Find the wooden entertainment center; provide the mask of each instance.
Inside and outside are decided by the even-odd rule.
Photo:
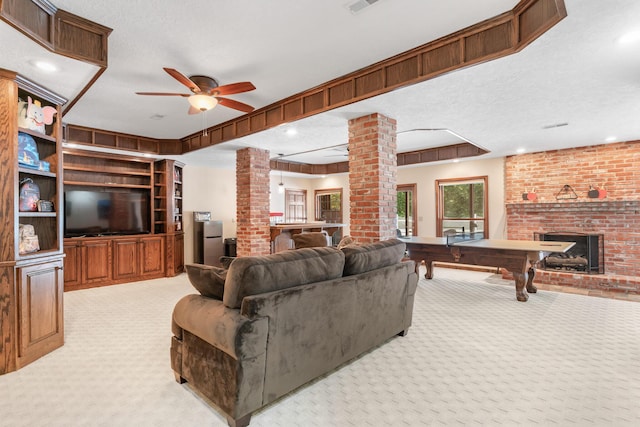
[[[132,191],[141,192],[149,197],[150,213],[149,234],[121,235],[92,235],[64,238],[65,263],[64,291],[177,275],[184,270],[184,235],[182,229],[182,164],[173,160],[165,159],[156,161],[150,158],[129,156],[72,149],[63,149],[64,189],[98,189],[125,192]],[[72,129],[67,129],[67,139],[70,143],[78,140]]]
[[[0,310],[0,375],[17,370],[64,344],[63,292],[73,290],[176,275],[184,271],[184,234],[182,224],[182,174],[184,165],[175,160],[123,155],[62,147],[63,132],[67,143],[76,142],[83,145],[100,145],[106,140],[95,137],[108,135],[131,149],[149,143],[145,139],[112,133],[69,126],[64,130],[60,120],[62,106],[66,100],[11,71],[0,69],[0,164],[1,201],[0,206]],[[65,238],[64,192],[69,189],[88,190],[96,192],[139,193],[146,206],[144,210],[144,232],[137,234],[92,235]],[[55,112],[53,121],[41,130],[18,126],[19,112],[25,112],[28,104]],[[32,189],[33,207],[26,203],[25,182]],[[109,215],[117,217],[121,212],[111,205]],[[30,153],[37,153],[35,163]]]

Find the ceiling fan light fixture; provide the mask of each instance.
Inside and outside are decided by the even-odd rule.
[[[191,106],[201,111],[206,111],[214,108],[218,104],[218,100],[215,97],[203,94],[195,94],[190,96],[189,96],[188,100]]]

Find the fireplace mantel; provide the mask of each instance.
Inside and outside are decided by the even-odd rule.
[[[640,209],[640,200],[608,201],[595,200],[593,201],[579,201],[563,202],[559,201],[553,202],[530,202],[508,203],[506,205],[507,210],[514,213],[537,213],[578,212],[617,213],[630,212],[639,213]]]

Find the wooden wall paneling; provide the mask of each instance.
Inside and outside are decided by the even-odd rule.
[[[303,99],[303,110],[305,114],[309,114],[323,109],[325,103],[324,100],[324,91],[320,91],[307,95]]]
[[[98,131],[94,132],[94,144],[97,145],[109,148],[117,148],[116,138],[116,134]]]
[[[492,57],[500,53],[506,52],[515,48],[515,43],[513,40],[512,21],[510,20],[505,22],[483,30],[464,38],[464,47],[465,56],[464,61],[467,63],[472,63],[480,61],[485,61],[488,57]]]
[[[0,16],[7,22],[15,28],[45,47],[51,50],[54,44],[54,15],[55,11],[47,2],[18,0],[1,0]]]
[[[434,48],[425,52],[421,55],[422,61],[422,75],[427,76],[432,76],[439,73],[442,73],[460,66],[462,62],[462,44],[460,38],[453,41]]]
[[[251,129],[249,116],[237,121],[236,125],[236,129],[239,136],[243,136],[249,134]]]
[[[567,16],[567,13],[564,1],[560,0],[538,0],[538,1],[522,3],[517,6],[515,11],[517,18],[516,22],[517,28],[518,40],[520,44],[519,49],[523,48],[550,28],[563,18]]]
[[[421,64],[418,56],[412,56],[396,63],[390,65],[385,68],[385,79],[387,88],[405,84],[408,81],[414,80],[419,77]]]
[[[323,112],[393,90],[400,86],[415,84],[453,70],[514,53],[557,23],[566,16],[563,0],[522,0],[513,10],[377,63],[254,111],[255,116],[265,114],[264,126],[255,128],[251,126],[251,134],[268,128]],[[306,111],[304,103],[307,97],[316,92],[324,92],[321,109],[316,106],[317,99],[313,97],[313,109]],[[226,128],[245,119],[241,117],[215,126],[210,129]],[[222,139],[213,143],[225,142],[237,137],[237,133],[223,131]],[[520,40],[516,37],[519,21],[527,21],[519,31],[527,34],[527,39]],[[186,144],[186,148],[191,150],[196,149],[193,144]],[[282,110],[282,116],[278,118],[277,109]],[[191,139],[191,135],[183,138],[183,141]],[[414,66],[418,68],[417,72],[413,70]],[[517,14],[523,12],[522,18]]]
[[[159,153],[158,140],[145,138],[139,138],[138,141],[139,147],[138,151],[142,152],[158,154]]]
[[[254,129],[265,129],[266,125],[266,118],[264,112],[260,112],[262,113],[258,113],[250,115],[249,118],[250,125],[249,130],[250,131]],[[238,129],[238,134],[240,133]]]
[[[112,30],[106,27],[60,9],[58,9],[55,15],[55,48],[56,52],[73,58],[82,60],[103,67],[107,67],[108,49],[107,39]]]
[[[385,87],[385,78],[384,69],[378,69],[369,73],[355,78],[355,98],[358,99],[374,93],[380,93]]]
[[[11,262],[0,261],[0,375],[8,373],[16,370],[17,352],[17,339],[15,336],[15,331],[17,315],[16,310],[16,295],[15,286],[16,282],[15,275],[15,263]]]

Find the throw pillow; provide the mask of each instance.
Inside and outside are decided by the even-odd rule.
[[[340,241],[338,245],[338,249],[341,249],[348,246],[353,246],[357,245],[353,238],[351,236],[347,235],[340,240]]]
[[[227,270],[222,268],[199,264],[191,264],[186,266],[188,277],[192,285],[199,291],[201,295],[219,300],[223,300],[224,286],[226,278]]]
[[[320,232],[309,232],[307,233],[299,233],[292,236],[296,249],[306,248],[313,247],[327,247],[327,234]]]

